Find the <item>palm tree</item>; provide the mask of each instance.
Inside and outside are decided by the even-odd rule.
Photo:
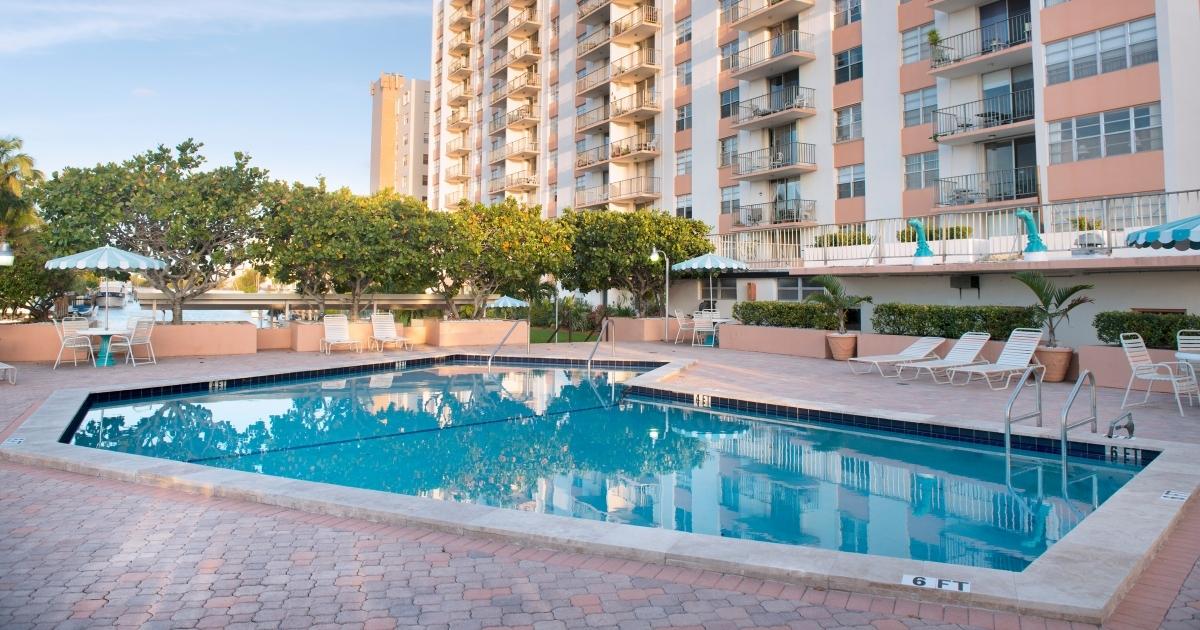
[[[1069,312],[1080,305],[1094,302],[1092,298],[1078,294],[1083,291],[1094,289],[1094,284],[1083,284],[1066,287],[1058,287],[1051,282],[1041,273],[1026,271],[1014,274],[1013,278],[1026,285],[1035,295],[1038,301],[1033,307],[1039,320],[1045,324],[1048,336],[1047,347],[1057,347],[1055,331],[1059,322],[1065,319],[1069,321]]]
[[[857,296],[847,295],[842,284],[836,277],[828,275],[822,275],[811,278],[811,283],[823,287],[825,291],[818,293],[809,293],[803,301],[818,304],[837,317],[839,334],[846,334],[846,328],[847,314],[849,310],[860,306],[864,303],[872,303],[872,298],[868,296]]]
[[[19,137],[0,138],[0,241],[5,240],[7,236],[31,225],[36,221],[32,206],[25,194],[27,189],[43,181],[44,174],[35,168],[33,158],[27,154],[22,152],[23,142]]]

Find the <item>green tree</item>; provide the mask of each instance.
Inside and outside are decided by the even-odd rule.
[[[18,234],[38,223],[30,197],[26,191],[44,181],[44,174],[35,168],[34,158],[22,152],[23,142],[19,137],[0,138],[0,242],[5,241],[9,236]]]
[[[182,322],[182,308],[185,301],[211,290],[249,259],[248,246],[258,235],[260,198],[267,179],[267,171],[251,166],[249,156],[235,152],[233,164],[202,172],[205,159],[199,152],[203,145],[190,139],[172,149],[162,146],[121,163],[107,163],[88,168],[66,168],[40,187],[37,199],[44,217],[50,225],[52,252],[62,254],[107,244],[166,261],[166,270],[144,272],[151,286],[163,292],[170,301],[174,323]]]
[[[21,232],[13,237],[12,247],[18,252],[13,266],[0,270],[0,311],[14,318],[24,311],[33,322],[46,319],[52,311],[54,300],[73,288],[75,278],[71,272],[46,270],[44,266],[49,257],[45,242],[47,233],[43,230]]]
[[[868,296],[861,296],[847,295],[841,282],[837,277],[829,275],[822,275],[811,278],[811,282],[824,288],[825,292],[809,293],[803,301],[820,305],[837,318],[838,332],[844,335],[847,331],[846,324],[848,311],[859,307],[864,303],[872,303],[872,298]]]

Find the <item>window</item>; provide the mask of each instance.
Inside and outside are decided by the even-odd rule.
[[[939,158],[937,150],[924,153],[905,156],[905,188],[912,190],[936,186],[939,175]]]
[[[554,50],[550,51],[550,69],[557,69],[559,60],[559,53],[558,48]]]
[[[861,103],[836,110],[836,121],[835,140],[839,142],[861,138],[862,136],[862,112]]]
[[[683,44],[692,40],[692,21],[690,15],[676,22],[676,45]]]
[[[740,190],[739,186],[735,185],[721,188],[721,213],[726,214],[737,213],[740,209]]]
[[[692,64],[690,59],[682,62],[676,66],[676,70],[677,86],[682,87],[692,85]]]
[[[1147,151],[1162,150],[1161,112],[1159,103],[1131,107],[1051,122],[1049,126],[1050,159],[1053,164]]]
[[[676,217],[692,218],[693,214],[692,203],[692,195],[688,194],[676,195]]]
[[[711,290],[708,282],[702,282],[701,295],[702,301],[721,300],[737,300],[737,287],[735,278],[728,277],[726,278],[716,278],[712,280]]]
[[[692,128],[692,107],[690,103],[676,108],[676,131],[684,131]]]
[[[689,175],[692,171],[692,149],[684,149],[676,151],[676,175]]]
[[[737,65],[738,41],[734,40],[720,47],[721,62],[720,63],[720,71],[735,69]]]
[[[937,107],[937,92],[936,87],[930,87],[903,94],[904,108],[904,123],[906,127],[934,122],[934,112]]]
[[[722,91],[720,95],[720,117],[725,118],[733,116],[737,113],[739,102],[739,88],[735,87],[728,90]]]
[[[801,277],[790,277],[788,278],[780,278],[776,280],[777,300],[782,301],[802,301],[804,297],[811,294],[824,292],[824,288],[819,286],[808,286]]]
[[[735,160],[738,149],[738,140],[736,135],[719,139],[719,166],[722,168],[732,166]]]
[[[934,30],[934,23],[928,23],[902,32],[902,63],[910,63],[930,58],[930,46],[928,40],[928,33]]]
[[[859,164],[843,167],[838,169],[838,175],[837,198],[845,198],[865,196],[865,164]]]
[[[859,46],[835,54],[835,83],[843,83],[863,77],[863,69],[862,48]]]
[[[834,7],[835,13],[835,27],[844,26],[861,20],[861,0],[837,0]]]
[[[1146,18],[1051,43],[1046,46],[1046,81],[1050,85],[1123,69],[1134,66],[1158,61],[1155,17]]]
[[[552,38],[558,36],[559,32],[559,18],[556,16],[551,19],[550,30]]]

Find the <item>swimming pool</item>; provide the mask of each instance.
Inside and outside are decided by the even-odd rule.
[[[1023,451],[1008,470],[1001,450],[986,445],[793,420],[783,422],[765,413],[728,414],[622,395],[622,384],[637,373],[630,370],[587,371],[560,367],[499,367],[492,373],[479,365],[442,365],[428,368],[263,385],[213,393],[174,394],[90,403],[69,438],[71,444],[303,480],[580,518],[868,554],[1021,571],[1135,475],[1137,469],[1092,459],[1071,459],[1064,493],[1057,458]]]

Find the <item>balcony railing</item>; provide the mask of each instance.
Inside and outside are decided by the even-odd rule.
[[[736,120],[736,124],[744,124],[755,119],[773,115],[788,110],[815,108],[815,89],[797,86],[789,86],[768,94],[740,102]]]
[[[795,5],[793,11],[785,11],[767,21],[774,23],[783,18],[795,16],[802,10],[813,4],[812,0],[742,0],[738,2],[726,4],[722,3],[725,8],[721,11],[720,20],[721,25],[728,25],[754,16],[761,13],[765,14],[772,13],[771,9],[782,8],[783,2],[791,2]]]
[[[577,80],[576,90],[577,94],[581,94],[599,86],[609,81],[611,77],[610,72],[611,65],[607,65],[598,68],[587,74]]]
[[[578,169],[584,169],[606,163],[609,159],[609,155],[610,145],[606,143],[577,153],[575,167]]]
[[[519,76],[514,78],[503,84],[498,83],[493,86],[493,90],[491,102],[494,104],[516,91],[526,87],[540,88],[540,78],[539,73],[529,71],[524,73]]]
[[[608,102],[580,114],[576,118],[576,132],[606,121],[610,118],[610,106]]]
[[[599,205],[607,203],[609,199],[609,186],[605,185],[575,191],[575,207],[587,207]]]
[[[660,195],[661,187],[661,179],[657,177],[642,176],[611,183],[609,187],[609,198],[615,200],[624,198],[653,197]]]
[[[468,31],[464,31],[451,39],[448,46],[450,53],[460,55],[466,53],[474,44],[471,38],[471,33]]]
[[[511,64],[517,60],[527,56],[540,56],[542,52],[539,42],[532,39],[523,41],[518,45],[509,50],[504,57],[504,63]]]
[[[526,171],[522,171],[514,174],[507,175],[505,179],[505,188],[529,188],[536,187],[537,183],[537,173]]]
[[[496,193],[502,191],[505,187],[505,179],[503,175],[498,177],[495,177],[489,180],[488,187],[488,193]]]
[[[815,166],[815,145],[807,143],[790,143],[770,147],[750,152],[738,154],[734,167],[734,176],[741,176],[795,166]]]
[[[536,139],[527,137],[516,140],[505,145],[501,148],[500,152],[505,159],[521,154],[537,153],[538,149],[538,144]]]
[[[657,154],[659,151],[659,134],[654,134],[643,133],[637,135],[617,140],[611,142],[611,158],[615,160],[619,158],[641,153],[646,154]]]
[[[764,203],[741,206],[739,210],[738,224],[744,226],[754,226],[764,224],[773,224],[807,222],[815,222],[816,214],[816,200],[786,199]]]
[[[613,37],[617,37],[623,33],[642,25],[646,25],[661,26],[661,19],[659,10],[656,6],[650,5],[641,5],[628,13],[613,21],[611,25],[611,32]]]
[[[610,32],[607,27],[603,27],[586,36],[578,42],[576,48],[577,56],[582,56],[610,41]]]
[[[447,119],[447,128],[452,126],[456,127],[470,124],[470,113],[468,109],[464,108],[455,108]]]
[[[805,53],[815,53],[815,37],[811,34],[798,31],[790,31],[759,44],[751,46],[737,53],[733,68],[735,72],[747,70],[754,66],[788,54],[800,52]]]
[[[533,6],[518,13],[493,34],[489,42],[492,47],[508,36],[517,28],[528,23],[535,23],[538,21],[537,12],[537,7]]]
[[[646,48],[634,51],[619,58],[611,62],[611,76],[617,76],[625,73],[640,66],[656,66],[660,64],[660,55],[659,51],[655,49]]]
[[[935,111],[936,136],[944,136],[962,133],[1030,120],[1034,117],[1034,89],[1027,89],[1007,94],[999,95]]]
[[[1029,13],[1023,13],[1002,21],[946,38],[932,48],[932,67],[937,68],[984,55],[1029,42],[1031,35],[1031,17]]]
[[[583,0],[578,3],[578,12],[577,19],[582,20],[594,12],[610,4],[612,0]]]
[[[615,118],[640,109],[646,109],[661,110],[662,105],[659,93],[646,90],[642,90],[627,96],[612,100],[611,115]]]
[[[938,204],[945,206],[957,206],[1038,197],[1038,178],[1036,165],[1019,168],[978,173],[938,179]]]

